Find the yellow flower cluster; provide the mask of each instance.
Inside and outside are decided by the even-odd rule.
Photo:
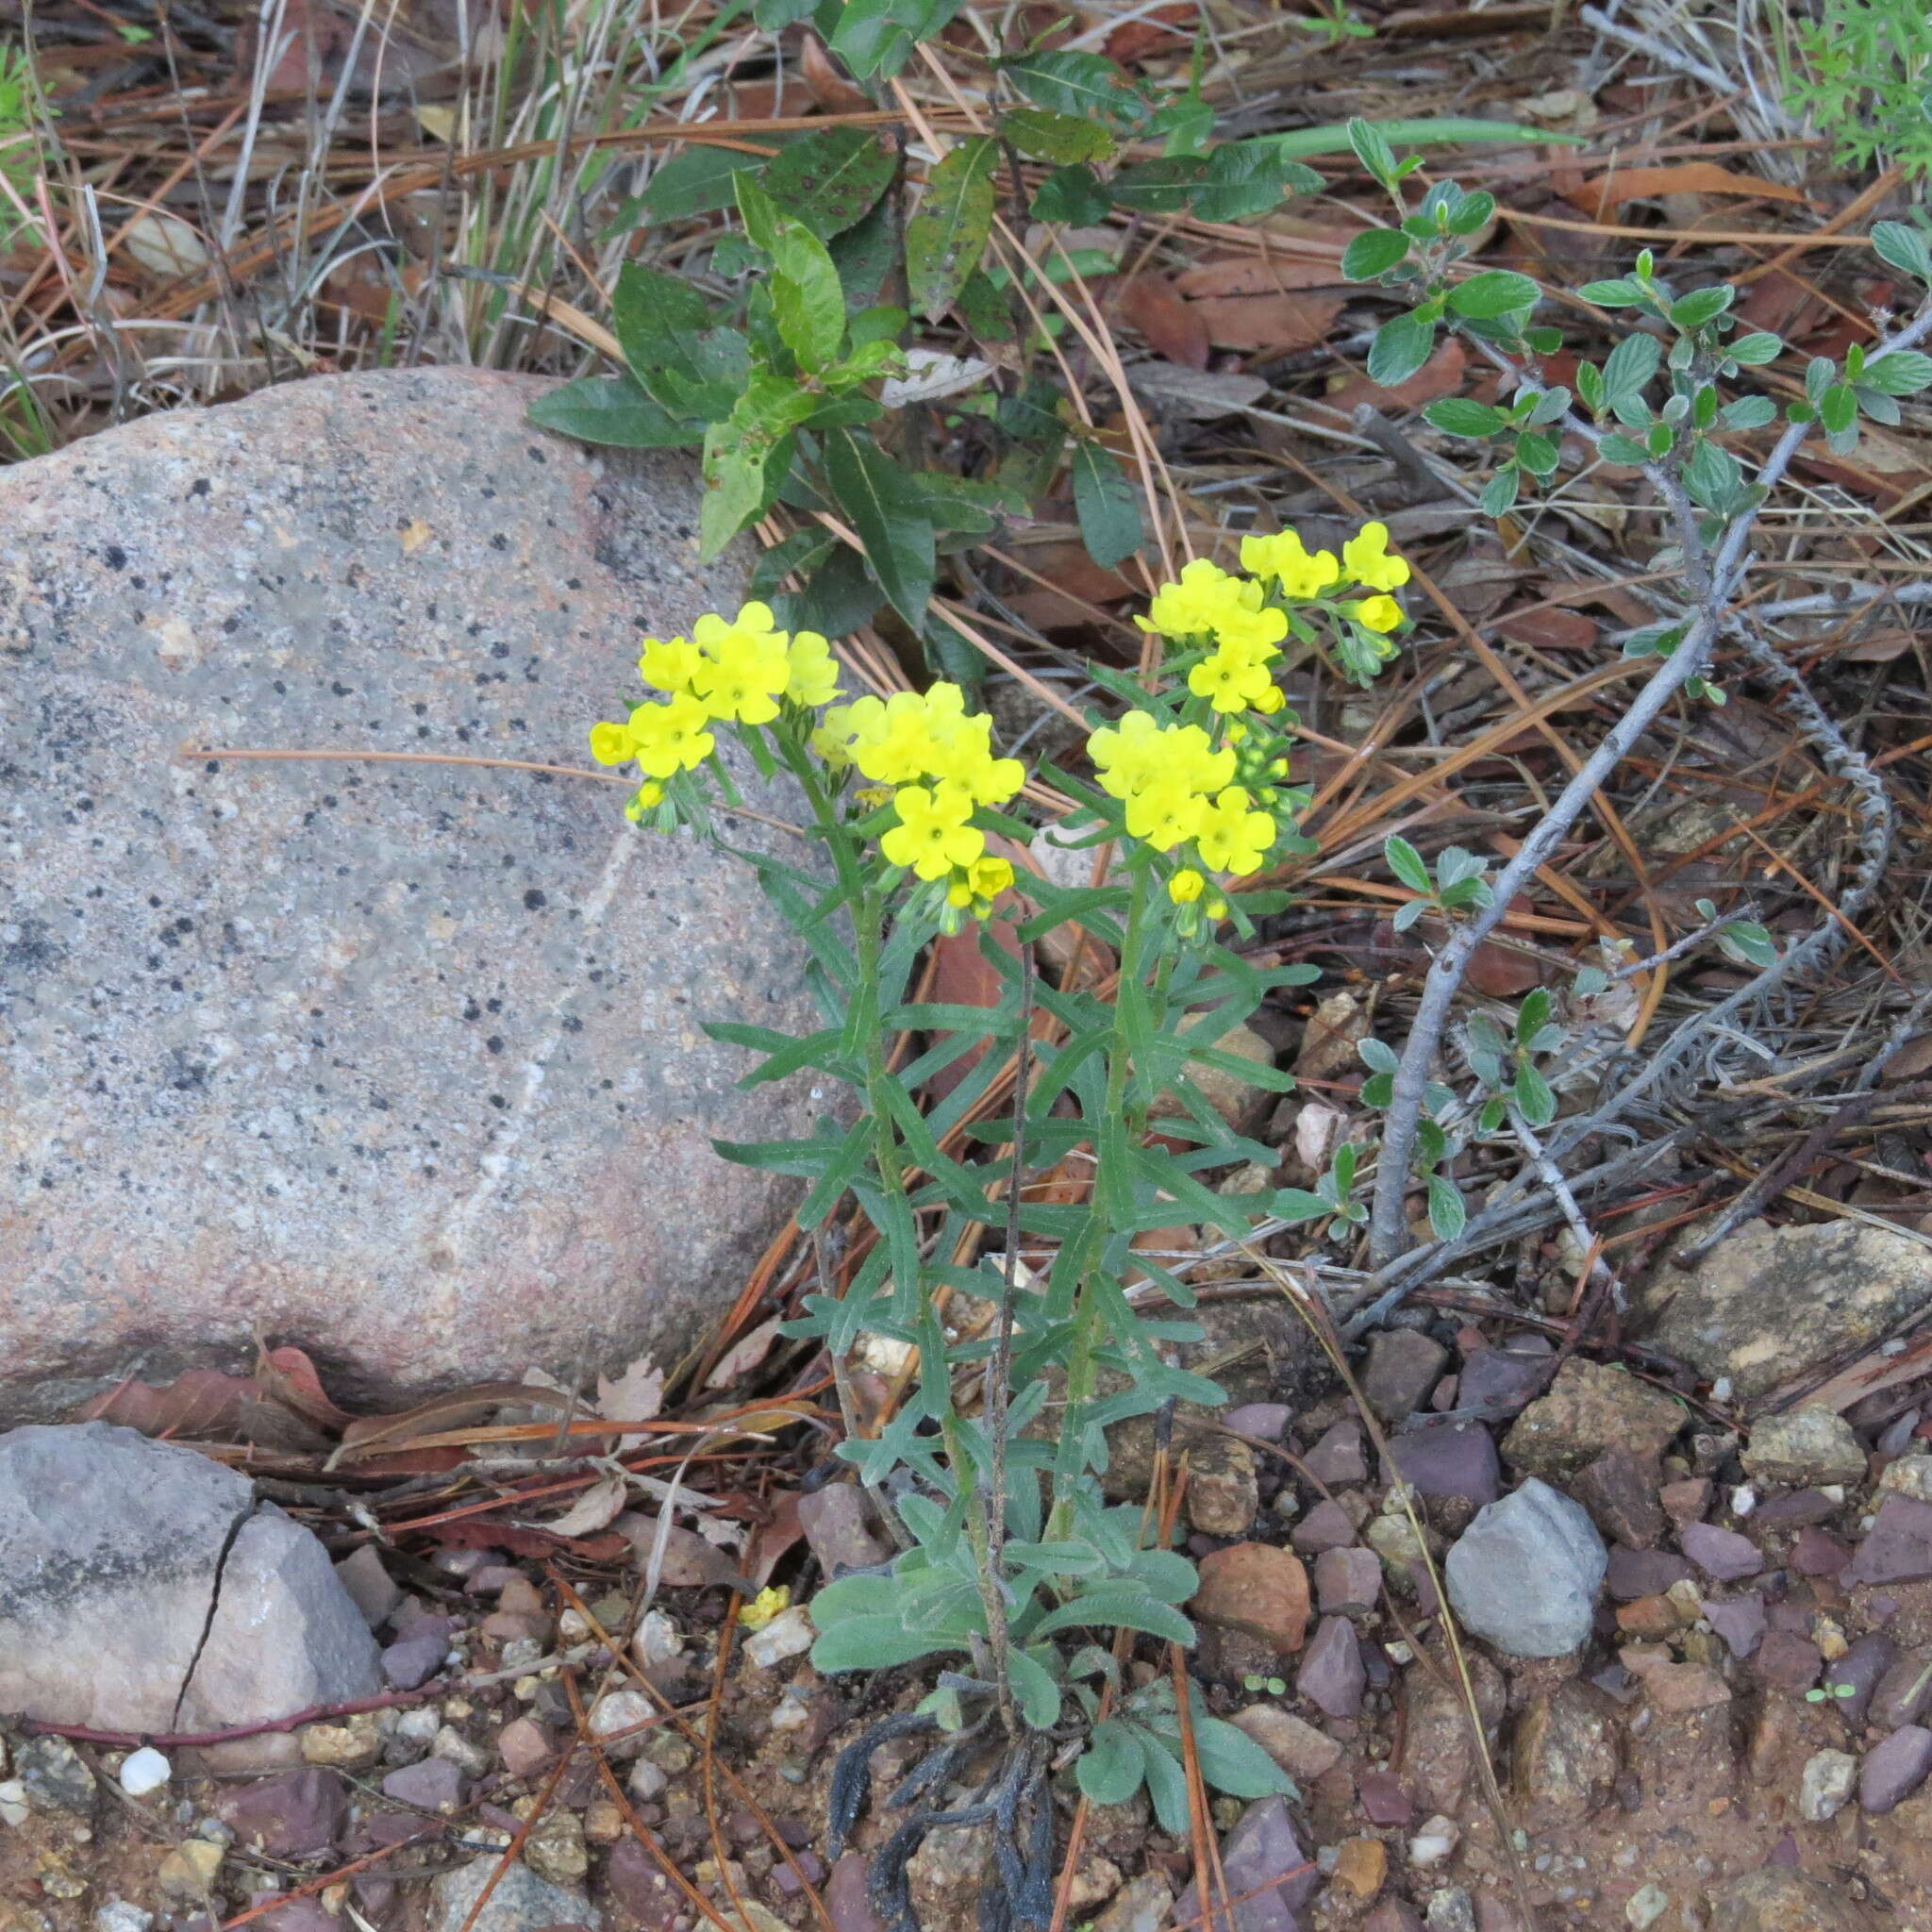
[[[1191,841],[1207,869],[1239,874],[1254,872],[1275,841],[1277,827],[1271,814],[1257,808],[1249,791],[1234,782],[1237,755],[1231,746],[1214,747],[1199,725],[1159,724],[1147,712],[1132,711],[1116,725],[1092,733],[1088,746],[1103,790],[1124,802],[1127,834],[1164,855]],[[1191,896],[1199,897],[1198,880]]]
[[[786,633],[775,629],[774,613],[764,603],[750,602],[730,621],[710,613],[698,619],[691,640],[645,638],[638,666],[642,682],[667,696],[634,708],[624,724],[601,722],[591,728],[591,751],[600,764],[614,765],[635,759],[647,779],[634,803],[647,809],[662,797],[662,782],[681,771],[694,770],[716,747],[709,724],[718,721],[761,725],[778,717],[781,701],[812,708],[838,696],[838,667],[825,638],[811,632]]]
[[[871,696],[827,710],[810,744],[834,768],[850,765],[877,786],[889,787],[896,822],[881,838],[881,850],[889,862],[911,870],[922,881],[948,880],[948,903],[984,917],[993,899],[1013,883],[1013,869],[1006,859],[986,856],[984,834],[970,822],[977,807],[1003,805],[1018,791],[1025,775],[1020,761],[992,756],[991,716],[966,712],[963,691],[956,684],[941,681],[923,694],[900,692],[884,701]]]

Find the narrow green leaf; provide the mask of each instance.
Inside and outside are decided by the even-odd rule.
[[[534,424],[595,444],[635,448],[696,446],[703,439],[702,425],[675,419],[628,377],[585,376],[561,384],[532,402],[526,413]]]
[[[1138,550],[1143,537],[1139,492],[1112,454],[1092,440],[1075,441],[1071,460],[1075,506],[1083,541],[1094,563],[1109,569]]]
[[[839,506],[849,516],[865,547],[872,573],[894,608],[913,626],[921,625],[931,591],[937,563],[932,525],[921,514],[907,512],[908,491],[904,473],[878,450],[870,438],[847,428],[831,431],[824,441],[826,480]]]
[[[998,143],[992,136],[976,136],[958,142],[932,171],[920,212],[908,224],[906,242],[907,272],[912,308],[935,323],[952,307],[967,276],[978,264],[991,230],[994,206],[993,173],[999,158]]]

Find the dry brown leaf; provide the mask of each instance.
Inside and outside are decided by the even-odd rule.
[[[1211,351],[1207,325],[1193,306],[1183,299],[1169,277],[1144,271],[1130,277],[1119,292],[1118,308],[1121,318],[1139,332],[1152,348],[1172,362],[1198,370],[1206,370]]]
[[[1905,628],[1891,627],[1875,631],[1838,654],[1841,658],[1860,662],[1889,662],[1902,655],[1913,645],[1915,634]]]
[[[1345,304],[1344,295],[1273,294],[1257,296],[1207,298],[1193,304],[1213,343],[1224,348],[1275,354],[1309,347],[1323,341]]]
[[[1733,172],[1709,161],[1690,161],[1676,164],[1618,169],[1581,184],[1572,198],[1600,220],[1609,209],[1632,200],[1653,198],[1671,193],[1695,193],[1760,198],[1808,205],[1807,196],[1794,186]]]
[[[359,1459],[363,1455],[401,1447],[419,1439],[475,1423],[506,1405],[523,1408],[571,1409],[574,1400],[566,1393],[525,1382],[495,1382],[477,1385],[438,1397],[398,1413],[358,1419],[344,1428],[342,1445],[337,1459]]]
[[[612,1526],[630,1544],[639,1562],[648,1566],[662,1536],[662,1558],[658,1573],[658,1582],[669,1588],[692,1588],[715,1585],[734,1586],[740,1579],[736,1564],[696,1533],[642,1512],[628,1512],[616,1517]]]
[[[622,1474],[611,1474],[600,1478],[588,1489],[563,1516],[550,1523],[535,1525],[555,1536],[574,1539],[589,1535],[609,1526],[622,1512],[626,1501],[628,1485]]]
[[[840,71],[816,35],[808,32],[803,38],[800,53],[800,73],[806,86],[822,110],[827,113],[846,113],[865,111],[874,104]]]
[[[777,1340],[782,1318],[774,1317],[756,1327],[732,1346],[719,1361],[706,1380],[705,1388],[722,1389],[757,1368],[764,1359]]]
[[[600,1375],[597,1382],[597,1414],[605,1421],[645,1422],[657,1419],[662,1410],[665,1374],[648,1355],[632,1362],[615,1381]],[[618,1438],[617,1447],[621,1452],[648,1440],[646,1435],[628,1435]]]
[[[1190,46],[1198,11],[1197,0],[1171,0],[1171,4],[1159,6],[1141,17],[1127,20],[1111,31],[1103,45],[1107,58],[1124,65],[1160,57],[1186,53]]]
[[[1174,281],[1180,292],[1191,298],[1259,295],[1342,286],[1340,258],[1349,236],[1340,233],[1331,251],[1313,243],[1299,251],[1293,243],[1280,242],[1261,256],[1251,253],[1211,259],[1183,272]]]
[[[1547,650],[1579,650],[1593,647],[1600,632],[1596,622],[1579,611],[1560,607],[1549,607],[1505,614],[1496,621],[1498,630],[1508,639],[1533,648]]]
[[[1117,571],[1095,564],[1081,542],[1056,541],[1016,546],[1015,553],[1022,562],[1068,595],[1102,605],[1135,594],[1135,586]],[[1084,612],[1077,619],[1065,621],[1086,621]]]
[[[1480,944],[1469,959],[1467,981],[1478,992],[1490,998],[1514,998],[1539,984],[1543,976],[1542,967],[1535,958],[1510,945],[1491,941]]]

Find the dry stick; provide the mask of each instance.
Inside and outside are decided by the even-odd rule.
[[[1624,715],[1574,777],[1495,883],[1491,903],[1457,928],[1429,969],[1418,1010],[1394,1077],[1393,1091],[1378,1159],[1371,1231],[1371,1257],[1379,1271],[1397,1261],[1407,1242],[1405,1206],[1411,1159],[1433,1060],[1471,958],[1536,871],[1549,858],[1604,782],[1690,678],[1703,673],[1724,625],[1727,604],[1747,564],[1746,548],[1757,519],[1755,510],[1738,517],[1705,569],[1701,607],[1686,635],[1649,680]],[[1782,479],[1811,425],[1789,424],[1758,473],[1757,486],[1768,493]],[[1928,306],[1905,328],[1879,347],[1880,354],[1913,345],[1932,331],[1932,306]],[[1352,1334],[1382,1318],[1406,1291],[1398,1288],[1379,1297],[1349,1324]],[[1645,1071],[1649,1076],[1665,1061],[1681,1027]]]

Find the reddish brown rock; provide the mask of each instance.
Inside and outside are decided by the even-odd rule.
[[[1291,1552],[1260,1543],[1243,1542],[1209,1554],[1200,1561],[1200,1584],[1191,1607],[1198,1618],[1262,1639],[1285,1654],[1301,1650],[1311,1607],[1308,1578],[1302,1561]]]
[[[5,804],[13,1020],[0,1045],[0,1093],[14,1141],[35,1150],[33,1186],[0,1221],[0,1357],[14,1411],[72,1407],[77,1379],[211,1360],[252,1367],[258,1334],[315,1346],[339,1371],[330,1392],[359,1405],[425,1388],[676,1352],[716,1320],[720,1282],[740,1279],[789,1209],[796,1184],[721,1158],[710,1141],[807,1134],[824,1108],[805,1081],[739,1092],[750,1057],[704,1035],[707,1021],[815,1025],[801,948],[745,868],[691,837],[658,838],[625,823],[620,787],[445,764],[178,761],[181,744],[440,754],[587,767],[586,730],[622,694],[642,628],[668,635],[744,596],[745,558],[697,565],[695,468],[670,454],[584,451],[524,420],[544,381],[450,367],[297,380],[217,408],[154,414],[0,473],[0,517],[15,564],[0,580],[8,724],[30,729],[37,750]],[[732,822],[731,837],[798,854],[760,824]]]

